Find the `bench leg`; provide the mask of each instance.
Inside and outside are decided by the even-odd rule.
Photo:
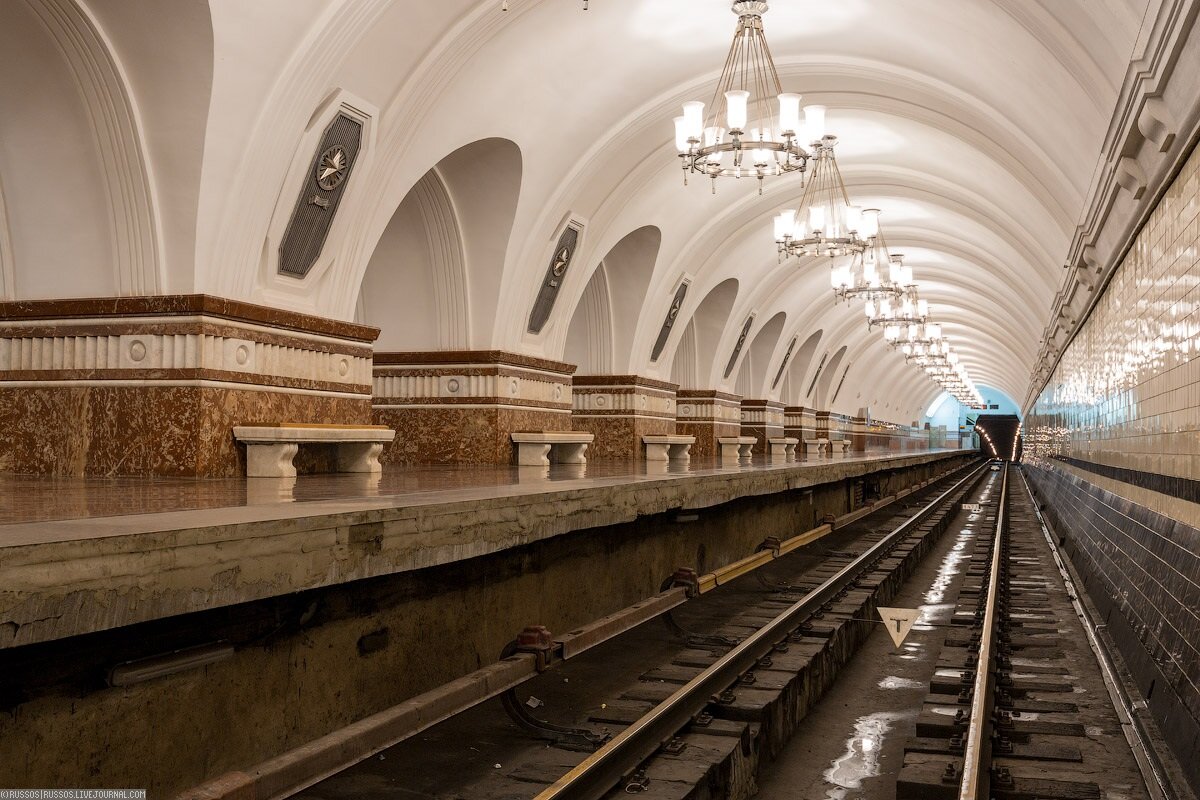
[[[753,444],[742,444],[738,446],[740,458],[747,459],[751,459],[753,455]]]
[[[670,460],[685,464],[690,463],[690,450],[691,444],[674,444],[669,446],[669,456]]]
[[[556,444],[551,447],[551,457],[554,463],[565,464],[587,464],[585,453],[588,443],[564,443],[562,444]]]
[[[791,459],[788,458],[786,446],[778,445],[769,445],[769,459],[771,463],[785,463]]]
[[[247,477],[264,477],[279,478],[296,477],[296,471],[293,463],[293,459],[298,449],[298,443],[247,443]]]
[[[383,449],[383,444],[376,442],[348,442],[337,445],[337,471],[345,473],[380,473],[382,469],[379,459]]]
[[[548,456],[552,445],[539,443],[517,443],[517,463],[521,466],[548,466],[550,462]]]
[[[669,461],[671,445],[659,443],[645,443],[645,460],[658,462],[663,461]]]
[[[720,458],[723,463],[737,463],[740,455],[740,445],[736,444],[729,444],[719,443],[720,449]]]

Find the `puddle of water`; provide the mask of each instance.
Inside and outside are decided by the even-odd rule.
[[[887,676],[878,683],[879,688],[884,689],[921,689],[925,688],[925,684],[917,680],[893,676]]]
[[[832,762],[832,766],[823,773],[824,779],[833,786],[825,792],[827,800],[844,800],[847,796],[846,790],[860,788],[864,779],[878,775],[881,746],[885,734],[889,731],[896,720],[903,718],[903,714],[891,712],[877,712],[858,718],[854,726],[854,733],[846,742],[846,751]]]
[[[963,710],[962,707],[938,706],[929,707],[929,710],[936,714],[953,717],[958,711]]]

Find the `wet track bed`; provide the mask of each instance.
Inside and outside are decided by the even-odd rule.
[[[548,724],[615,738],[779,616],[905,524],[934,498],[942,499],[918,524],[914,523],[854,579],[768,645],[768,652],[699,704],[688,723],[663,741],[661,750],[613,783],[612,792],[638,791],[651,797],[750,796],[756,791],[759,767],[777,756],[788,739],[873,630],[876,605],[885,605],[946,529],[962,496],[982,473],[964,481],[969,469],[836,531],[679,608],[521,685],[511,698],[527,714]],[[550,744],[511,720],[498,701],[487,702],[305,790],[299,796],[308,798],[379,797],[534,797],[586,759],[594,748],[576,738]],[[589,796],[589,792],[567,788],[561,796]],[[955,493],[942,495],[958,481]]]
[[[313,800],[397,797],[476,798],[584,798],[636,793],[655,798],[893,798],[985,797],[1138,798],[1149,797],[1027,492],[1016,469],[1008,475],[1006,542],[989,588],[1005,473],[985,469],[957,474],[689,602],[520,685],[505,701],[517,715],[506,714],[500,699],[484,703],[312,786],[298,795]],[[895,647],[876,615],[879,606],[911,607],[920,613],[903,645]],[[995,630],[984,649],[986,705],[973,705],[984,625]],[[762,638],[753,658],[712,684],[713,675]],[[968,760],[978,761],[984,788],[965,787]],[[670,708],[687,712],[680,725],[665,723]],[[651,748],[638,751],[637,737],[650,733]],[[972,716],[984,723],[982,732],[967,733]],[[984,612],[996,596],[995,621]],[[965,744],[973,735],[987,746]]]
[[[1150,796],[1105,684],[1104,679],[1021,474],[1012,468],[1000,536],[977,537],[950,627],[945,630],[935,672],[916,721],[915,736],[908,741],[895,795],[901,800],[971,797],[1006,799],[1146,798]],[[993,523],[1001,512],[997,494],[983,508]]]

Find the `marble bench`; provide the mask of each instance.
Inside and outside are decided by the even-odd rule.
[[[830,451],[832,457],[844,457],[848,455],[851,442],[849,439],[836,439],[829,442]]]
[[[769,459],[773,463],[784,463],[796,461],[798,457],[796,452],[799,441],[797,438],[788,437],[768,438]]]
[[[717,437],[719,447],[720,459],[723,463],[735,463],[741,459],[750,459],[752,455],[752,448],[756,441],[755,437],[749,436],[739,436],[735,437]]]
[[[690,435],[643,435],[642,440],[644,445],[646,461],[674,461],[684,463],[690,462],[690,448],[695,442],[695,437]]]
[[[586,432],[570,431],[543,431],[541,432],[513,432],[510,437],[516,449],[517,464],[521,466],[546,466],[551,463],[570,464],[586,464],[585,450],[594,439],[594,435]]]
[[[331,444],[336,446],[336,471],[351,473],[380,473],[381,469],[379,458],[385,444],[394,440],[395,431],[384,426],[368,425],[343,425],[288,423],[233,427],[233,434],[236,440],[246,445],[247,461],[247,477],[289,478],[297,476],[293,460],[300,444]]]
[[[811,460],[820,459],[825,457],[828,440],[821,438],[815,438],[804,440],[806,460]]]

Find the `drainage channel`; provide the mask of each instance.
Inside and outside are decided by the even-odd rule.
[[[594,758],[617,748],[684,689],[719,665],[746,658],[748,641],[757,651],[682,715],[682,722],[624,767],[586,792],[570,789],[556,796],[577,797],[643,791],[652,796],[685,795],[701,783],[723,796],[750,796],[759,760],[772,757],[874,626],[865,621],[879,603],[883,605],[944,529],[949,511],[983,473],[974,468],[958,472],[890,506],[780,557],[752,575],[746,575],[598,646],[523,685],[506,701],[546,727],[580,728],[599,735],[590,744],[606,743],[593,753],[588,741],[538,741],[533,731],[508,722],[499,701],[488,701],[294,795],[314,799],[397,796],[516,798],[561,791],[550,787]],[[777,636],[769,631],[782,617],[790,620]]]

